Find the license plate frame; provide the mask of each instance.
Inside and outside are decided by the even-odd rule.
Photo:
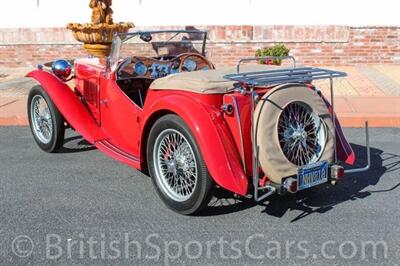
[[[327,182],[328,180],[328,162],[326,161],[319,161],[319,162],[308,164],[298,168],[297,180],[298,186],[298,191],[313,187]]]

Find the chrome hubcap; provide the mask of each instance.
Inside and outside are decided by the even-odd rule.
[[[171,198],[176,201],[185,201],[193,194],[197,181],[197,163],[195,159],[194,153],[189,143],[181,133],[173,129],[166,129],[157,137],[153,152],[153,158],[156,174],[157,181],[163,191]]]
[[[51,140],[53,132],[53,125],[51,116],[49,108],[47,103],[43,97],[39,95],[35,95],[32,99],[30,109],[31,107],[31,119],[34,133],[39,140],[44,144],[48,144]]]
[[[313,112],[309,106],[301,102],[293,102],[286,106],[279,117],[278,128],[278,136],[280,145],[284,154],[289,161],[296,165],[300,166],[318,161],[325,147],[326,139],[325,127],[318,115]]]

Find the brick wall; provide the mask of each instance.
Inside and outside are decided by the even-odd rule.
[[[299,63],[314,65],[342,65],[394,63],[400,63],[400,27],[360,27],[338,26],[195,26],[195,28],[209,30],[208,55],[217,66],[228,65],[233,65],[242,57],[253,56],[256,49],[278,43],[285,43],[291,50],[291,55],[295,56]],[[68,30],[61,28],[22,28],[18,29],[0,29],[0,66],[31,66],[58,58],[72,58],[85,56],[85,52],[80,44],[75,41]],[[140,28],[140,30],[165,28],[182,29],[182,27],[167,27],[150,27]],[[131,45],[132,53],[139,49],[141,45]]]

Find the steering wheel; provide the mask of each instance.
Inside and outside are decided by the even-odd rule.
[[[184,63],[187,58],[192,57],[197,57],[201,59],[207,66],[210,69],[215,69],[214,65],[206,58],[200,54],[196,53],[184,53],[179,56],[180,63],[179,65],[178,72],[183,72]],[[197,70],[198,66],[197,65],[195,70]]]
[[[117,69],[116,74],[117,72],[117,81],[118,79],[122,74],[122,72],[126,66],[130,64],[132,61],[132,59],[131,58],[128,58],[124,59],[122,63],[121,62]]]

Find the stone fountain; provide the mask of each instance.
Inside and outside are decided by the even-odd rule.
[[[90,0],[89,6],[92,10],[91,23],[86,23],[82,24],[76,23],[69,23],[67,26],[73,33],[74,38],[78,41],[84,43],[85,50],[91,55],[98,57],[104,57],[109,55],[113,36],[116,33],[126,33],[129,29],[134,27],[134,24],[129,22],[114,23],[112,17],[113,11],[111,8],[112,0]]]

